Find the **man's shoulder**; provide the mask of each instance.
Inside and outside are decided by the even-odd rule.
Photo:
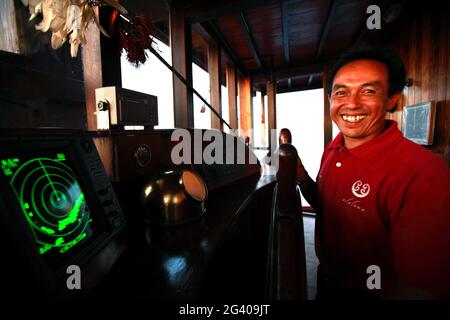
[[[393,169],[399,172],[410,175],[415,175],[419,173],[431,172],[435,172],[442,175],[444,178],[449,172],[449,167],[447,163],[443,158],[422,146],[415,143],[403,137],[399,142],[397,146],[391,151],[389,157],[393,166]]]
[[[408,161],[412,159],[415,164],[426,164],[433,163],[442,165],[446,165],[446,162],[438,154],[434,153],[423,146],[417,144],[403,137],[399,142],[396,148],[393,149],[397,157],[402,158]]]

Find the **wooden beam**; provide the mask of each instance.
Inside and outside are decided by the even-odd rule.
[[[101,58],[101,64],[102,86],[115,86],[122,87],[121,64],[121,51],[119,37],[117,32],[110,38],[106,37],[103,35],[100,36]],[[100,7],[99,12],[100,25],[106,26],[111,23],[109,20],[112,14],[115,9],[108,6],[103,6],[105,7]]]
[[[95,93],[95,89],[102,87],[103,82],[102,77],[102,61],[100,39],[100,32],[95,24],[90,24],[86,33],[86,43],[82,47],[83,76],[85,93],[87,122],[87,128],[89,131],[93,131],[97,130],[97,118],[96,114],[97,110]],[[98,16],[98,7],[93,8]]]
[[[262,146],[266,146],[267,142],[267,139],[268,135],[266,134],[267,122],[267,118],[265,112],[265,101],[264,96],[265,96],[262,92],[261,95],[261,142]]]
[[[229,122],[230,126],[234,129],[238,129],[237,118],[237,90],[236,71],[236,67],[233,65],[226,65],[226,77],[228,93],[229,113]]]
[[[222,115],[221,96],[221,56],[220,47],[214,44],[210,44],[208,50],[208,70],[210,81],[210,102],[211,106],[215,109],[218,114]],[[211,113],[211,129],[218,129],[223,131],[223,125],[218,117],[213,113]]]
[[[399,3],[387,4],[381,6],[382,18],[382,28],[379,30],[369,30],[366,25],[367,21],[365,15],[357,28],[359,31],[350,42],[353,48],[357,48],[364,44],[367,39],[370,42],[370,38],[375,35],[379,35],[378,43],[391,43],[394,37],[402,31],[402,26],[411,24],[417,17],[417,12],[425,12],[429,7],[427,3],[423,2],[417,2],[411,1],[408,5],[401,8],[401,13],[395,20],[388,23],[383,19],[385,19],[384,15],[388,13],[400,4]],[[385,29],[385,24],[391,24],[391,26]],[[395,32],[390,32],[386,30],[395,30]],[[369,39],[365,38],[369,36]]]
[[[263,69],[263,65],[261,60],[260,55],[256,47],[255,41],[249,26],[247,22],[243,12],[236,16],[238,20],[242,30],[246,39],[247,44],[251,51],[254,59],[257,65],[260,69]]]
[[[282,21],[283,31],[282,29],[283,35],[283,41],[284,57],[285,63],[286,65],[290,65],[290,61],[289,34],[289,22],[288,7],[288,3],[285,1],[283,1],[282,6]]]
[[[199,5],[195,6],[186,7],[186,16],[192,23],[196,23],[214,20],[224,16],[237,14],[238,13],[276,4],[280,4],[281,0],[233,0],[229,1],[207,1],[199,2]]]
[[[26,41],[21,41],[20,36],[21,33],[20,26],[17,22],[15,4],[15,0],[2,0],[0,3],[0,50],[13,53],[21,54],[25,53],[24,46]]]
[[[290,64],[290,46],[289,41],[290,43],[289,34],[289,25],[288,2],[284,1],[283,0],[282,7],[282,23],[283,41],[284,61],[287,66],[291,65]],[[288,87],[291,88],[292,86],[292,80],[289,76],[288,81]]]
[[[190,24],[186,23],[184,14],[184,10],[182,6],[173,6],[170,10],[169,22],[170,28],[170,36],[172,59],[172,65],[187,81],[192,86],[192,65],[190,57],[191,55],[191,31]],[[193,98],[192,94],[179,78],[173,75],[173,89],[175,124],[175,128],[194,128],[193,113]]]
[[[332,23],[336,15],[337,9],[342,2],[341,0],[330,0],[330,4],[329,5],[325,22],[321,32],[315,56],[314,61],[318,61],[321,55],[327,40],[329,32],[331,28]],[[307,82],[307,86],[311,85],[313,78],[314,74],[310,74]]]
[[[244,67],[240,61],[240,59],[237,55],[234,50],[222,34],[216,24],[212,21],[204,23],[200,24],[208,33],[212,35],[215,39],[225,51],[238,69],[243,73],[246,74],[247,72],[246,68]]]
[[[270,144],[272,143],[271,138],[271,132],[276,129],[276,101],[277,87],[276,82],[270,81],[266,84],[267,97],[268,111],[268,117],[267,121],[268,129],[268,134],[269,150],[272,150],[277,147]]]
[[[328,11],[324,26],[321,33],[318,46],[317,49],[315,59],[316,57],[316,61],[320,57],[324,48],[330,29],[331,31],[331,26],[337,11],[337,9],[342,2],[341,0],[331,0]]]
[[[318,63],[313,63],[305,65],[301,65],[293,66],[279,68],[273,70],[274,77],[279,80],[284,79],[291,77],[306,75],[323,72],[325,66],[332,62],[333,62],[331,59],[330,61]],[[266,80],[270,80],[270,74],[265,70],[263,71],[257,71],[253,73],[254,80],[256,83],[263,82]]]
[[[95,24],[90,24],[86,33],[86,44],[82,46],[83,79],[84,83],[86,105],[87,127],[89,131],[97,131],[97,109],[95,93],[95,89],[104,86],[121,86],[120,50],[118,48],[119,41],[117,35],[110,38],[101,35],[99,30]],[[106,172],[111,181],[117,181],[114,172],[113,140],[109,137],[94,137],[93,141],[101,159]],[[108,7],[94,7],[95,14],[99,17],[101,24],[105,25],[105,21],[111,13],[112,9]],[[106,54],[110,50],[115,50],[110,54]]]
[[[252,102],[251,81],[250,76],[246,75],[239,76],[239,102],[240,100],[239,109],[239,129],[242,129],[241,133],[251,138],[250,129],[252,129]]]
[[[297,85],[290,87],[285,87],[283,88],[277,87],[277,93],[280,93],[296,92],[309,90],[318,89],[323,87],[321,82],[319,83],[314,83],[308,86],[302,85]]]

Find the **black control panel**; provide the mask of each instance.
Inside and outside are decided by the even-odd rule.
[[[66,286],[68,266],[78,266],[82,271],[116,238],[127,223],[118,200],[107,176],[92,139],[80,131],[40,129],[22,131],[18,130],[0,131],[0,216],[1,240],[6,246],[1,260],[6,261],[7,273],[13,274],[12,279],[23,280],[22,286],[24,290],[45,291],[50,294]],[[113,264],[113,259],[105,263]]]

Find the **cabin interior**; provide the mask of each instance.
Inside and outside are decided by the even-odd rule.
[[[406,107],[430,102],[434,106],[434,129],[426,147],[450,163],[450,15],[438,1],[374,0],[221,0],[83,1],[97,22],[82,30],[85,42],[78,47],[67,40],[57,49],[52,49],[52,32],[35,29],[46,20],[42,13],[30,21],[30,6],[41,1],[1,0],[0,5],[0,185],[1,236],[5,257],[2,261],[3,289],[12,296],[40,295],[60,299],[122,297],[155,300],[186,300],[249,299],[253,301],[314,299],[317,261],[314,251],[314,210],[302,199],[294,178],[297,154],[307,158],[310,148],[300,148],[298,142],[316,135],[304,130],[287,143],[279,144],[280,130],[288,123],[287,129],[297,133],[297,123],[311,122],[319,137],[313,142],[321,151],[334,137],[328,98],[323,89],[328,71],[339,56],[349,48],[367,44],[389,48],[401,54],[407,69],[407,80],[400,104],[389,116],[402,129]],[[318,105],[295,97],[287,105],[283,95],[314,92],[320,96]],[[180,153],[180,136],[192,142]],[[279,156],[276,171],[268,159],[274,154]],[[307,120],[319,110],[320,120]],[[196,80],[199,73],[206,75],[205,81]],[[144,45],[135,39],[144,36]]]

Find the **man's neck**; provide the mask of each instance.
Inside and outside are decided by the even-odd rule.
[[[352,149],[357,147],[373,139],[381,134],[386,130],[388,126],[388,122],[385,122],[385,126],[380,130],[375,132],[368,136],[364,137],[352,138],[353,137],[344,136],[344,146],[348,149]]]

